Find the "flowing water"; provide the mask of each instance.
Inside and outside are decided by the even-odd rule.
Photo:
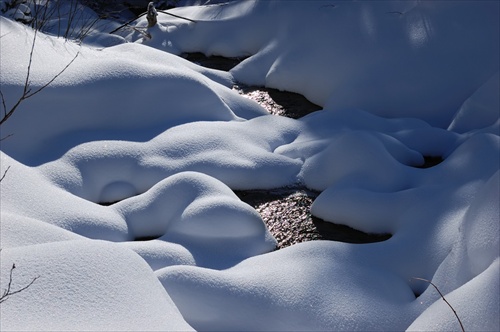
[[[311,215],[310,206],[319,193],[303,188],[280,188],[272,190],[259,190],[237,191],[236,193],[241,200],[254,207],[259,213],[270,231],[277,240],[279,249],[301,242],[315,240],[329,240],[353,243],[367,243],[383,241],[390,238],[392,234],[368,234],[343,225],[324,221]],[[237,84],[232,88],[240,94],[257,102],[272,114],[298,119],[310,113],[320,110],[320,106],[313,104],[300,94],[262,87],[248,86]],[[200,53],[184,54],[185,58],[204,67],[228,71],[244,59],[231,59],[220,57],[207,57]]]

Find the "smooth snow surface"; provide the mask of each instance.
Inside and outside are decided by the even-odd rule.
[[[160,330],[191,330],[190,326],[184,322],[180,313],[145,261],[133,252],[107,242],[83,240],[73,240],[3,249],[1,265],[2,277],[2,289],[6,288],[11,265],[15,262],[16,266],[13,274],[14,282],[12,286],[18,288],[28,283],[35,277],[39,277],[28,290],[12,296],[1,306],[2,330],[40,330],[63,331],[84,329],[88,330],[129,330],[133,331]]]
[[[112,36],[107,33],[119,24],[108,20],[96,26],[81,44],[57,37],[53,24],[35,35],[32,29],[11,19],[13,12],[0,17],[0,87],[8,111],[23,93],[33,39],[35,43],[29,77],[31,91],[36,91],[69,65],[47,88],[25,100],[1,128],[0,152],[1,236],[1,292],[19,290],[37,278],[28,288],[5,299],[0,306],[0,330],[266,330],[270,331],[399,330],[459,330],[457,318],[432,286],[416,278],[425,278],[436,284],[464,323],[465,330],[499,330],[500,218],[499,2],[489,1],[217,1],[211,5],[176,8],[170,12],[199,21],[194,23],[160,13],[157,26],[147,29],[144,16]],[[321,192],[311,207],[312,215],[366,232],[394,234],[388,241],[362,245],[325,241],[306,242],[274,252],[276,242],[255,210],[235,196],[233,190],[272,189],[287,186],[304,186]],[[235,81],[297,92],[325,108],[297,120],[267,114],[263,107],[230,89]],[[184,52],[247,58],[229,72],[203,68],[182,58]],[[441,157],[444,161],[430,168],[422,168],[427,157]]]

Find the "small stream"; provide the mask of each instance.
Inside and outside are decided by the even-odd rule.
[[[319,193],[310,191],[303,188],[282,188],[273,190],[261,190],[239,191],[235,192],[241,200],[254,207],[261,216],[266,225],[278,242],[277,250],[301,242],[316,240],[329,240],[350,243],[368,243],[384,241],[390,238],[392,234],[368,234],[354,229],[350,227],[325,221],[312,215],[310,209],[312,203]]]
[[[297,243],[315,240],[328,240],[352,243],[368,243],[384,241],[390,238],[392,234],[368,234],[343,225],[327,222],[311,215],[310,208],[312,203],[319,193],[302,187],[298,188],[282,188],[271,190],[259,190],[235,191],[239,198],[256,209],[272,234],[278,242],[277,249],[287,247]],[[312,103],[300,94],[262,87],[237,84],[232,88],[242,95],[255,101],[268,110],[272,114],[297,119],[321,109],[321,107]],[[228,71],[244,59],[233,59],[216,56],[208,57],[200,53],[183,54],[186,59],[204,67]]]

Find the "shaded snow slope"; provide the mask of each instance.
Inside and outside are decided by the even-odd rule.
[[[138,45],[126,44],[100,50],[78,45],[38,33],[30,73],[31,90],[35,90],[49,81],[69,63],[78,52],[77,58],[51,85],[32,98],[24,100],[19,107],[22,112],[16,112],[2,127],[3,133],[16,133],[1,149],[28,164],[38,164],[58,157],[68,149],[77,144],[98,139],[118,139],[147,140],[171,126],[187,122],[204,120],[217,121],[239,120],[241,115],[246,118],[266,114],[265,110],[253,102],[234,93],[229,93],[227,88],[220,85],[231,86],[231,76],[226,73],[201,68],[175,56]],[[1,70],[2,91],[6,97],[6,105],[9,110],[22,94],[28,66],[33,33],[18,24],[0,17],[3,36],[1,46],[2,55]],[[50,152],[45,151],[47,146],[51,147]],[[118,115],[122,120],[116,121]]]
[[[313,102],[329,109],[359,108],[386,117],[418,117],[440,127],[448,126],[456,110],[473,92],[499,69],[499,55],[498,2],[486,1],[351,1],[244,1],[215,6],[176,9],[171,12],[199,21],[192,23],[161,14],[158,19],[168,32],[143,43],[158,47],[155,39],[165,38],[177,52],[203,52],[208,55],[251,56],[231,71],[238,81],[249,84],[260,85],[301,93]],[[146,25],[144,17],[137,26]]]
[[[2,172],[8,172],[1,184],[2,214],[2,222],[12,233],[2,234],[2,246],[17,246],[74,239],[80,239],[76,234],[90,238],[119,242],[143,238],[164,238],[170,242],[181,244],[193,252],[198,251],[195,255],[185,252],[181,256],[182,260],[191,261],[193,256],[200,266],[227,266],[251,256],[273,250],[276,244],[257,212],[243,202],[223,183],[205,174],[193,172],[186,172],[167,177],[141,195],[129,198],[111,206],[103,206],[74,195],[57,185],[46,180],[36,169],[24,166],[1,152]],[[127,192],[127,183],[116,182],[105,188],[105,194],[112,195],[114,191],[121,195]],[[39,240],[31,240],[36,229],[40,229]],[[199,250],[200,243],[205,243],[204,250]],[[64,171],[60,173],[70,177],[70,173]],[[25,237],[20,239],[20,231]],[[34,225],[22,225],[29,222]]]

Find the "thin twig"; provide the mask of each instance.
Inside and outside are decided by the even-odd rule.
[[[147,14],[147,12],[145,12],[141,14],[137,17],[121,25],[117,28],[110,32],[109,34],[112,34],[117,31],[124,27],[129,25],[131,23],[143,16]]]
[[[4,291],[0,297],[0,303],[1,303],[7,300],[10,296],[21,292],[25,290],[31,286],[40,276],[35,277],[25,286],[15,291],[11,292],[11,288],[13,277],[12,278],[13,273],[13,270],[16,268],[15,263],[13,263],[10,272],[9,282],[6,290],[4,290]]]
[[[60,71],[50,80],[45,84],[33,92],[31,91],[30,84],[31,86],[30,77],[31,67],[33,59],[33,55],[36,42],[37,32],[39,30],[34,30],[34,35],[33,42],[31,47],[26,77],[22,96],[18,100],[11,109],[7,113],[6,109],[5,100],[3,94],[1,94],[2,102],[4,109],[4,116],[0,121],[0,125],[4,123],[15,111],[22,101],[31,97],[43,90],[62,74],[76,59],[80,52],[78,51],[71,61]]]
[[[147,12],[145,12],[139,15],[135,18],[121,25],[117,28],[108,33],[111,34],[123,28],[143,16],[147,14]],[[182,19],[195,23],[197,23],[197,21],[184,17],[170,13],[161,10],[157,10],[157,12],[158,12],[172,16],[178,18]]]
[[[0,142],[14,135],[15,134],[8,134],[7,136],[0,138]]]
[[[8,166],[4,172],[4,173],[0,179],[0,182],[4,179],[6,175],[10,168],[10,166]]]
[[[26,95],[24,99],[26,99],[38,93],[49,85],[63,73],[76,59],[80,53],[80,51],[79,50],[76,54],[68,64],[59,72],[50,80],[45,84],[41,87],[35,91]]]
[[[3,117],[0,121],[0,125],[4,123],[14,112],[19,105],[26,97],[26,96],[30,91],[29,86],[30,82],[29,77],[30,79],[30,73],[33,55],[37,34],[37,30],[34,30],[34,35],[32,44],[30,52],[28,65],[26,77],[22,95],[19,99],[14,105],[7,113],[6,111],[6,107],[3,112],[6,112]],[[2,103],[5,107],[5,100],[2,93]]]
[[[195,23],[197,23],[197,21],[184,17],[170,13],[160,10],[157,10],[158,12],[172,16],[178,18],[182,19]]]
[[[9,281],[6,291],[5,289],[4,292],[1,297],[2,300],[9,294],[12,282],[12,278],[13,270],[16,268],[14,262],[10,270],[10,274]]]
[[[0,91],[0,96],[2,100],[2,104],[4,111],[4,117],[6,116],[7,112],[7,108],[5,103],[5,99],[1,90]]]
[[[444,296],[435,284],[429,280],[423,278],[413,277],[413,279],[419,280],[427,282],[433,286],[439,294],[443,300],[451,309],[455,315],[460,325],[462,332],[465,332],[465,330],[461,320],[460,319],[456,311],[455,310],[451,305],[445,298]]]

